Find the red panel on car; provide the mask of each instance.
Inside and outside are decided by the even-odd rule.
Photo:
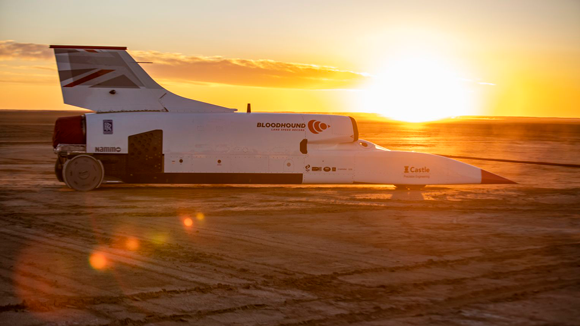
[[[83,129],[83,116],[73,116],[71,117],[64,117],[58,118],[55,124],[52,141],[54,149],[59,144],[86,144],[85,135]]]

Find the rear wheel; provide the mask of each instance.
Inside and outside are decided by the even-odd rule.
[[[62,176],[67,186],[78,191],[89,191],[98,188],[101,184],[104,178],[104,167],[100,161],[89,155],[78,155],[66,161],[63,167],[63,171]]]
[[[59,182],[64,182],[63,175],[63,165],[61,162],[60,157],[58,157],[55,164],[55,175]]]

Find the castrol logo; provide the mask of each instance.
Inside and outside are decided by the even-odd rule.
[[[314,134],[318,134],[331,127],[327,124],[316,120],[310,120],[308,123],[308,128],[310,132]]]

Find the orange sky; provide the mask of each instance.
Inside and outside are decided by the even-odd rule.
[[[158,2],[138,1],[102,1],[98,3],[51,1],[0,2],[0,109],[62,109],[70,107],[63,104],[53,55],[47,44],[117,45],[128,46],[130,53],[140,61],[154,61],[143,67],[166,88],[186,97],[243,110],[250,101],[254,111],[339,112],[372,112],[407,121],[429,120],[456,115],[494,115],[580,117],[580,1],[488,1],[479,3],[463,1],[338,1],[328,1],[283,3],[275,1],[220,1],[198,4],[187,1]]]

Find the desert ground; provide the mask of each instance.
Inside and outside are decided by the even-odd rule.
[[[93,192],[75,192],[56,180],[50,138],[55,117],[76,114],[69,112],[9,112],[0,114],[0,325],[180,325],[184,324],[215,325],[580,325],[580,170],[573,168],[473,161],[464,161],[519,182],[515,185],[431,186],[419,191],[400,191],[391,186],[215,186],[201,185],[183,186],[106,185]],[[390,126],[360,122],[361,137],[387,147],[462,155],[481,147],[485,155],[512,159],[526,148],[547,160],[578,163],[580,141],[566,134],[565,141],[519,134],[518,143],[486,128],[486,140],[465,136],[474,141],[471,147],[461,146],[463,138],[447,142],[436,141],[446,137],[444,130],[429,134],[401,129],[396,134],[376,131]],[[505,151],[507,142],[514,146],[514,151]],[[556,127],[577,132],[577,127]]]

